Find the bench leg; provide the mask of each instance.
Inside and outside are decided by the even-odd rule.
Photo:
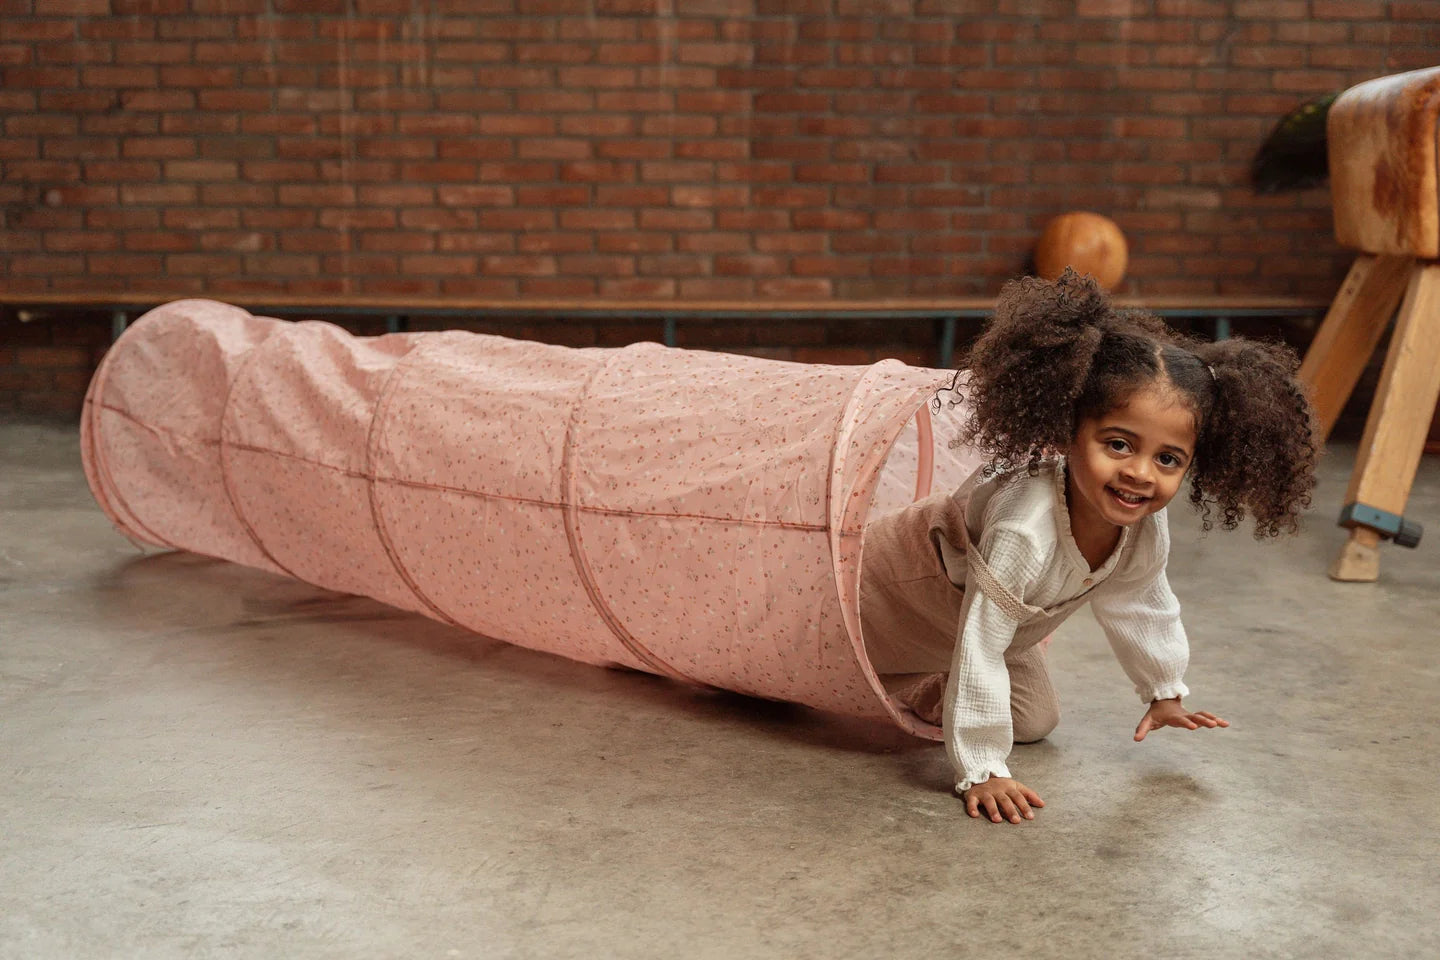
[[[1310,388],[1322,442],[1329,434],[1389,323],[1404,291],[1413,261],[1409,257],[1361,254],[1352,265],[1300,367],[1299,378]]]
[[[1440,395],[1440,261],[1418,261],[1413,268],[1385,362],[1383,374],[1369,415],[1345,503],[1360,503],[1398,515],[1402,514],[1419,464],[1428,427]],[[1378,536],[1372,529],[1354,528],[1331,568],[1330,577],[1344,581],[1372,581],[1378,578]]]

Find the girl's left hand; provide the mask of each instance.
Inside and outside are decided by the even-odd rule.
[[[1135,742],[1142,741],[1151,730],[1167,726],[1179,727],[1191,730],[1201,728],[1229,727],[1229,722],[1208,712],[1186,712],[1179,698],[1153,701],[1137,727],[1134,737]]]

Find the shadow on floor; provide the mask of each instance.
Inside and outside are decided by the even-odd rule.
[[[621,667],[605,669],[512,645],[364,597],[344,594],[218,559],[182,552],[158,552],[121,563],[97,579],[94,586],[107,599],[101,609],[111,627],[122,625],[154,635],[184,635],[188,644],[257,652],[277,650],[277,636],[304,628],[310,656],[346,661],[346,685],[355,683],[355,671],[383,697],[392,678],[382,669],[367,670],[351,656],[357,646],[398,645],[425,658],[436,673],[452,679],[456,670],[472,672],[476,684],[520,684],[535,699],[551,701],[590,692],[625,700],[629,709],[676,711],[724,727],[830,750],[869,754],[898,754],[914,760],[906,768],[930,771],[920,782],[947,791],[946,773],[935,768],[936,744],[915,738],[882,722],[827,713],[796,704],[763,699],[714,688],[690,687],[661,677]],[[324,671],[287,669],[285,656],[248,655],[236,659],[256,671],[255,683],[294,683],[298,695],[310,696],[307,690]]]

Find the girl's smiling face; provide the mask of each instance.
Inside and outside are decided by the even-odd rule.
[[[1118,406],[1096,418],[1081,420],[1068,452],[1068,497],[1072,526],[1093,533],[1132,524],[1164,508],[1176,494],[1193,459],[1196,442],[1195,416],[1179,395],[1162,381],[1136,390]]]

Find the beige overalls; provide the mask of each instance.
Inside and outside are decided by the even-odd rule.
[[[1012,724],[1015,743],[1043,739],[1059,720],[1059,700],[1048,673],[1044,646],[1036,646],[1090,598],[1089,592],[1047,609],[1024,604],[993,577],[978,550],[970,549],[996,482],[984,482],[978,474],[956,491],[932,495],[866,526],[860,588],[862,630],[868,656],[890,692],[928,722],[940,724],[946,678],[951,666],[969,584],[977,587],[1019,624],[1005,659],[1010,678]],[[1136,537],[1122,538],[1118,568],[1126,563]]]

